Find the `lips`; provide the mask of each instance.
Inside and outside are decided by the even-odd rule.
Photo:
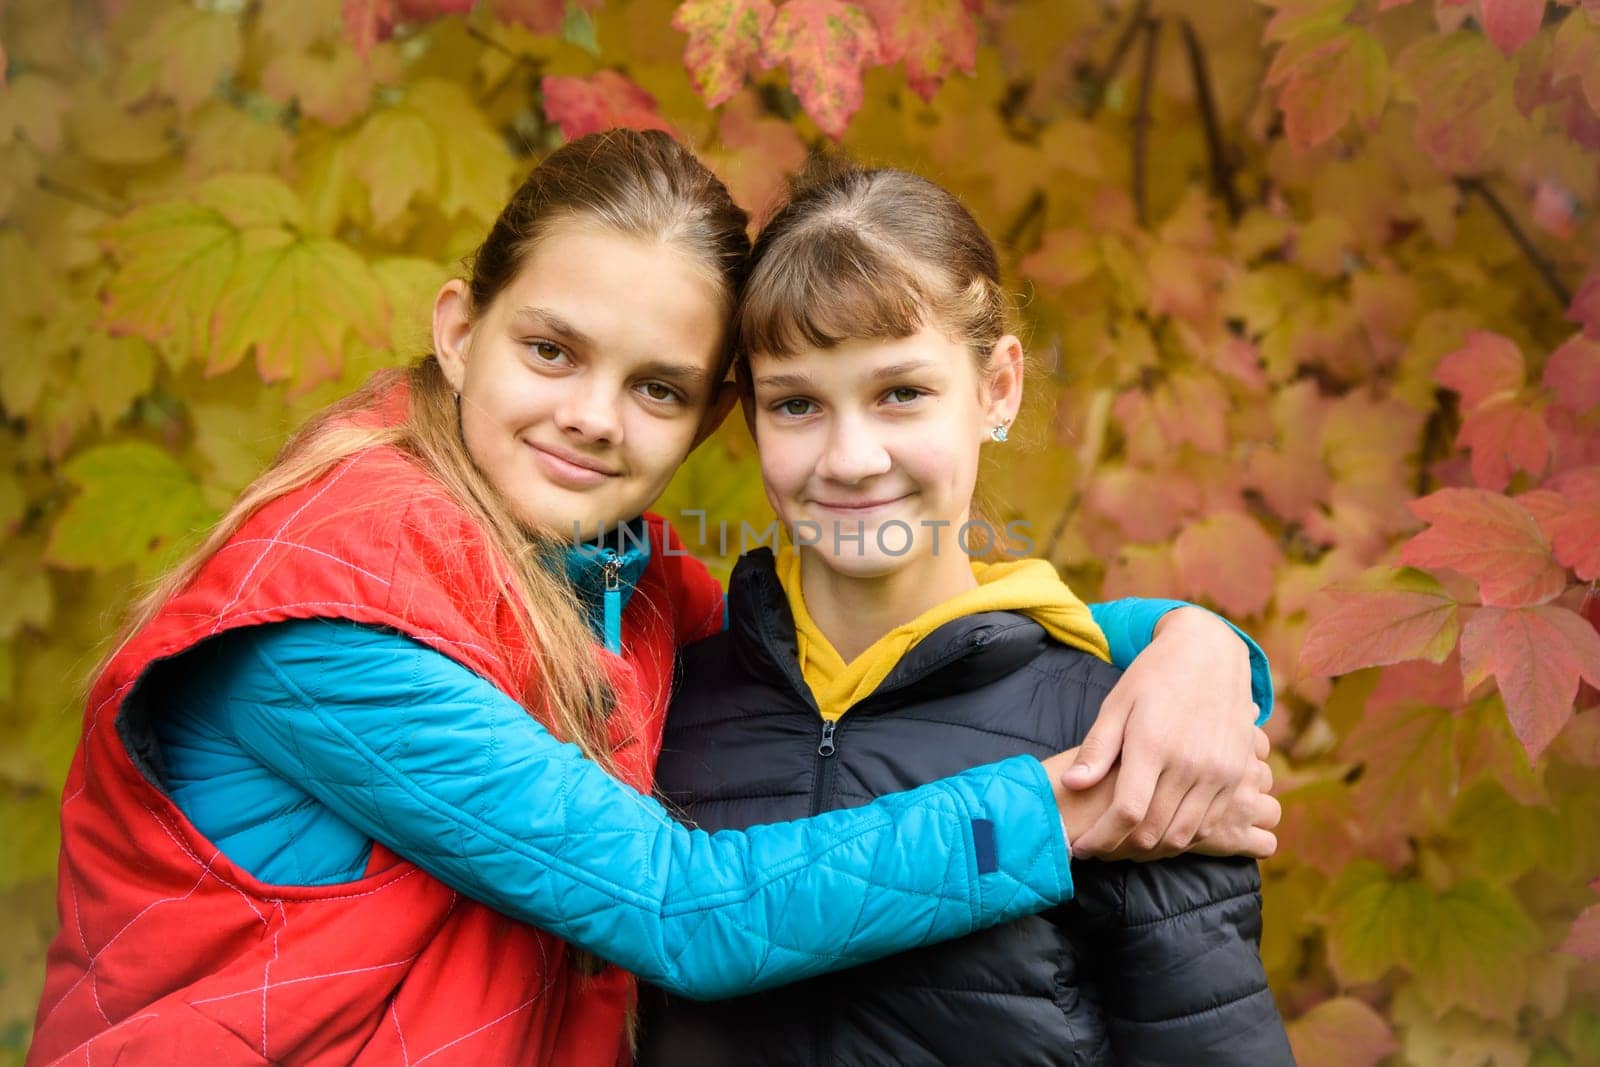
[[[545,445],[529,443],[536,460],[548,478],[555,483],[572,488],[590,488],[620,475],[620,471],[592,458],[567,450]]]
[[[849,515],[865,514],[905,500],[911,494],[905,494],[900,496],[859,501],[834,501],[814,500],[810,502],[816,507],[826,510]]]

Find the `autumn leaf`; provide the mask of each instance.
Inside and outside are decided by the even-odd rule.
[[[1513,500],[1483,489],[1443,489],[1409,504],[1411,511],[1431,526],[1405,543],[1400,557],[1407,565],[1426,568],[1445,567],[1459,572],[1477,581],[1484,604],[1512,607],[1546,602],[1567,588],[1566,571],[1553,560],[1548,540],[1532,514]]]
[[[1394,967],[1407,967],[1425,953],[1434,921],[1432,914],[1433,898],[1421,884],[1411,879],[1394,879],[1380,866],[1367,860],[1352,863],[1329,891],[1330,922],[1327,933],[1328,962],[1343,987],[1379,980]]]
[[[861,9],[842,0],[787,0],[774,20],[763,43],[762,64],[769,69],[782,64],[788,72],[791,87],[805,109],[823,132],[836,139],[842,136],[851,116],[860,108],[863,96],[862,67],[880,61],[880,41],[871,20]]]
[[[1295,1060],[1299,1067],[1374,1067],[1399,1048],[1393,1029],[1381,1015],[1365,1002],[1350,996],[1342,996],[1321,1002],[1286,1026]]]
[[[1522,470],[1537,476],[1544,471],[1552,452],[1552,437],[1541,411],[1513,395],[1496,398],[1473,409],[1464,417],[1457,441],[1458,446],[1470,450],[1473,480],[1481,488],[1498,492],[1508,487],[1514,470]]]
[[[1542,382],[1554,395],[1554,404],[1580,414],[1600,405],[1600,341],[1591,340],[1579,334],[1573,336],[1552,352],[1545,365]]]
[[[174,7],[157,17],[130,47],[136,72],[148,71],[151,89],[172,99],[182,112],[191,112],[212,95],[221,80],[232,74],[239,64],[242,48],[240,17],[236,12],[215,11],[196,6],[183,5]]]
[[[601,70],[586,78],[547,76],[540,82],[545,112],[569,141],[587,134],[616,127],[671,131],[671,126],[659,115],[654,97],[626,76],[614,70]]]
[[[710,108],[722,104],[742,88],[746,77],[759,60],[762,40],[775,15],[775,9],[769,0],[685,0],[673,15],[672,27],[688,36],[683,59],[697,90]]]
[[[1350,798],[1363,823],[1384,833],[1404,833],[1425,825],[1429,819],[1448,810],[1457,784],[1454,749],[1457,721],[1447,710],[1420,704],[1394,704],[1382,707],[1368,707],[1338,749],[1342,759],[1362,765],[1363,771]]]
[[[1486,1018],[1510,1021],[1516,1017],[1528,979],[1528,958],[1540,945],[1540,935],[1524,909],[1505,888],[1474,880],[1456,886],[1433,899],[1420,945],[1411,965],[1423,995],[1440,1011],[1462,1006]]]
[[[978,35],[977,18],[982,10],[983,0],[857,0],[858,4],[870,15],[877,29],[881,50],[878,61],[885,64],[905,63],[910,87],[925,100],[931,100],[944,80],[957,71],[972,75],[975,69]]]
[[[154,380],[156,369],[156,355],[148,343],[136,337],[113,337],[99,332],[88,335],[81,346],[76,369],[85,399],[104,425],[109,427],[125,413],[136,398],[148,391]]]
[[[425,119],[409,109],[392,108],[376,112],[366,120],[350,143],[351,171],[368,188],[373,221],[381,227],[396,219],[414,199],[436,189],[440,166],[439,149],[433,133]]]
[[[1588,907],[1580,914],[1560,946],[1558,951],[1590,961],[1600,960],[1600,903]],[[1600,878],[1589,887],[1600,893]]]
[[[1362,668],[1419,659],[1439,664],[1454,650],[1459,630],[1458,606],[1433,577],[1415,569],[1371,571],[1361,585],[1328,593],[1339,606],[1314,621],[1300,654],[1302,664],[1318,674],[1335,675]]]
[[[1256,615],[1264,610],[1272,597],[1275,567],[1283,558],[1278,545],[1250,517],[1234,512],[1223,512],[1189,524],[1179,534],[1174,545],[1174,557],[1182,585],[1188,595],[1217,604],[1229,615],[1243,617]]]
[[[495,16],[501,21],[522,26],[536,34],[553,35],[561,31],[569,10],[587,13],[598,9],[601,5],[600,0],[494,0],[492,5]],[[460,0],[464,10],[472,7],[471,0]]]
[[[1342,30],[1310,54],[1302,57],[1284,84],[1278,99],[1290,145],[1303,152],[1327,141],[1353,120],[1362,126],[1375,124],[1388,100],[1391,79],[1388,58],[1381,45],[1366,31],[1351,27]]]
[[[159,571],[170,549],[210,523],[214,515],[202,497],[197,481],[165,451],[145,442],[131,441],[94,447],[76,456],[62,468],[67,478],[81,490],[58,517],[50,537],[47,558],[55,565],[75,569],[109,570],[132,563],[144,577]]]
[[[1053,230],[1045,233],[1038,248],[1023,258],[1017,266],[1021,273],[1041,285],[1064,290],[1096,276],[1100,268],[1096,242],[1081,228],[1072,227]]]
[[[1588,468],[1569,472],[1549,481],[1548,486],[1516,498],[1534,514],[1550,541],[1557,562],[1574,570],[1580,580],[1592,581],[1600,577],[1600,468]]]
[[[312,52],[285,51],[272,56],[261,74],[262,91],[278,101],[296,101],[304,114],[330,126],[344,125],[359,116],[369,105],[374,83],[370,57],[365,61],[352,51],[338,50],[327,56]]]
[[[257,229],[245,232],[235,268],[216,300],[211,346],[205,359],[209,371],[216,374],[234,367],[252,349],[262,381],[293,379],[295,389],[302,390],[339,375],[346,339],[352,334],[368,345],[379,346],[387,341],[388,309],[377,280],[361,257],[340,242],[319,238],[300,238],[280,230]]]
[[[1460,395],[1463,409],[1472,410],[1501,395],[1515,395],[1524,385],[1525,365],[1523,355],[1515,343],[1500,335],[1486,331],[1469,331],[1466,336],[1466,346],[1446,355],[1435,368],[1434,376],[1437,381]]]
[[[1509,609],[1483,608],[1473,613],[1462,629],[1462,668],[1464,685],[1470,689],[1492,674],[1505,703],[1512,726],[1531,759],[1535,761],[1572,716],[1580,678],[1600,687],[1600,635],[1584,618],[1566,608],[1550,604]]]
[[[1485,32],[1489,38],[1504,55],[1510,56],[1530,40],[1539,30],[1545,7],[1545,0],[1478,0]]]
[[[1396,60],[1396,70],[1418,103],[1415,139],[1438,167],[1450,173],[1474,173],[1483,168],[1495,143],[1521,120],[1512,98],[1512,79],[1510,70],[1493,46],[1477,34],[1461,31],[1442,37],[1423,36],[1406,48]]]

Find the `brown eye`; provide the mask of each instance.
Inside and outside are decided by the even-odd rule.
[[[779,410],[784,414],[796,417],[803,416],[810,413],[812,402],[801,398],[792,398],[782,402],[779,406]]]
[[[909,403],[919,398],[923,395],[921,390],[911,387],[899,387],[892,390],[887,394],[889,399],[895,403],[900,404]]]
[[[658,382],[651,382],[644,385],[645,394],[651,399],[664,402],[679,399],[677,392],[665,384]]]
[[[567,355],[564,349],[553,343],[546,341],[534,341],[529,343],[528,348],[538,362],[553,364],[563,361]]]

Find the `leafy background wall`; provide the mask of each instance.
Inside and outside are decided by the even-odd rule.
[[[78,730],[78,693],[126,598],[258,471],[298,419],[372,372],[423,352],[430,293],[469,254],[520,175],[560,140],[612,124],[666,127],[696,147],[758,217],[811,150],[836,146],[865,161],[911,167],[952,187],[999,239],[1037,366],[1018,448],[987,474],[991,512],[1028,522],[1034,543],[1087,595],[1180,594],[1218,606],[1259,635],[1276,666],[1280,709],[1272,724],[1285,818],[1280,856],[1266,865],[1266,964],[1303,1064],[1600,1064],[1600,598],[1600,3],[1529,0],[488,0],[3,0],[0,10],[0,810],[0,1058],[21,1059],[52,929],[58,790]],[[766,517],[748,437],[736,420],[691,460],[661,505],[718,567]]]

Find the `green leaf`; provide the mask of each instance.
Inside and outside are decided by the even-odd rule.
[[[1496,784],[1482,783],[1466,792],[1451,815],[1450,829],[1469,861],[1473,873],[1492,883],[1509,884],[1558,853],[1563,843],[1563,830],[1559,819],[1548,809],[1521,805]]]
[[[1414,961],[1428,954],[1433,935],[1432,898],[1424,886],[1411,879],[1394,879],[1379,865],[1365,860],[1351,864],[1330,891],[1328,941],[1329,963],[1344,986],[1379,980],[1394,967],[1410,967]]]
[[[104,571],[132,563],[144,577],[159,572],[173,548],[210,524],[215,517],[192,475],[163,450],[144,442],[132,441],[95,447],[77,455],[63,468],[67,478],[82,490],[61,513],[52,532],[47,553],[47,560],[65,568]]]
[[[397,218],[416,197],[434,194],[439,186],[440,152],[428,123],[418,114],[398,107],[376,112],[365,121],[349,145],[349,172],[367,188],[372,221],[379,227],[386,226]]]
[[[81,346],[77,367],[77,383],[89,405],[108,428],[123,415],[137,398],[150,389],[154,379],[156,360],[154,349],[144,340],[134,337],[113,337],[99,332],[88,335]]]
[[[0,588],[5,590],[5,596],[0,598],[0,640],[9,641],[26,625],[42,631],[51,623],[54,607],[53,591],[48,576],[41,567],[40,546],[31,542],[22,542],[8,538],[6,552],[0,558]]]
[[[131,79],[147,78],[154,89],[173,99],[182,112],[190,112],[211,96],[219,81],[232,74],[238,65],[243,45],[238,14],[218,13],[183,4],[157,17],[131,46],[132,66],[129,72]],[[135,84],[128,87],[137,92]]]
[[[575,45],[595,58],[600,55],[600,46],[597,38],[595,22],[589,11],[577,4],[569,3],[566,8],[561,25],[560,35],[564,41]]]
[[[1514,1023],[1527,989],[1529,959],[1542,948],[1540,933],[1518,902],[1506,889],[1480,881],[1469,881],[1438,896],[1431,909],[1428,942],[1411,964],[1421,991],[1438,1011],[1460,1006],[1486,1018]]]
[[[235,228],[241,230],[260,227],[286,227],[297,230],[305,228],[305,209],[295,192],[280,179],[272,175],[259,173],[223,174],[207,180],[195,187],[190,196],[195,203],[212,209]]]

